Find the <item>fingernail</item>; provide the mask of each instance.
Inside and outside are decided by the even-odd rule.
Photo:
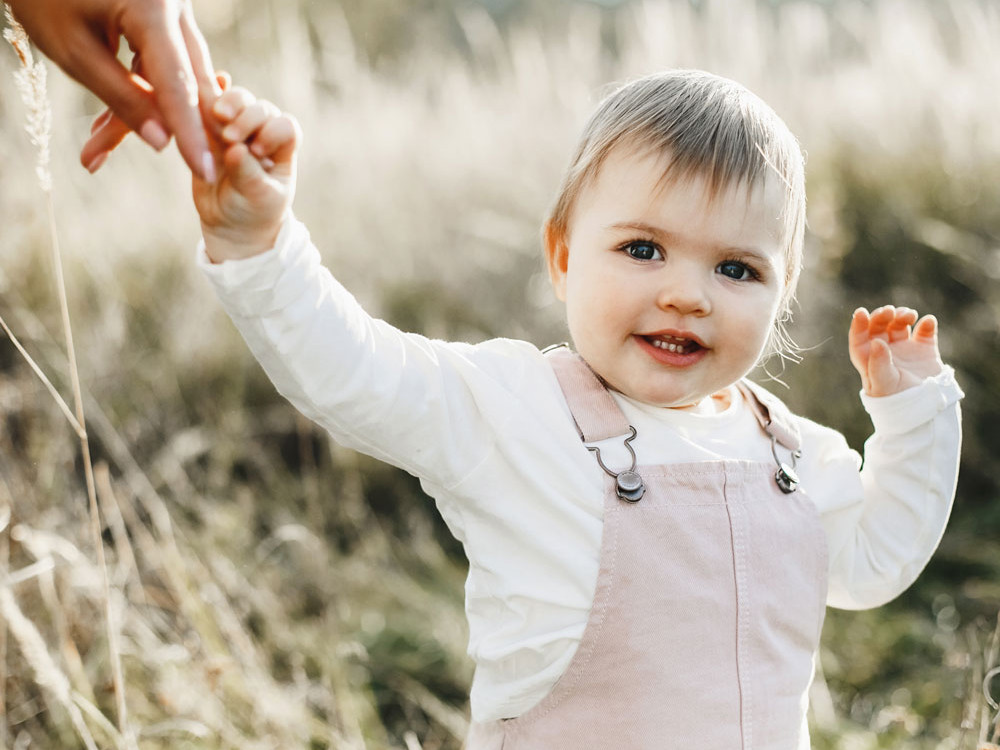
[[[96,156],[86,165],[86,169],[92,174],[96,172],[106,161],[109,155],[109,152],[102,152]]]
[[[228,125],[223,129],[221,134],[224,139],[231,141],[235,141],[239,139],[239,132],[235,125]]]
[[[210,184],[214,184],[216,182],[217,176],[214,159],[211,153],[206,151],[202,155],[202,168],[204,181]]]
[[[148,120],[140,127],[139,134],[141,138],[157,151],[163,150],[169,142],[169,136],[162,126],[154,120]]]

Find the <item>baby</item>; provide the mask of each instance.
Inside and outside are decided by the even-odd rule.
[[[469,557],[466,605],[475,670],[467,747],[473,750],[615,748],[807,748],[806,704],[826,606],[869,608],[891,600],[913,582],[939,543],[953,502],[960,442],[959,388],[938,355],[936,319],[899,306],[854,312],[847,343],[875,429],[862,462],[839,433],[790,413],[781,401],[745,377],[764,356],[781,351],[801,261],[805,207],[803,157],[794,136],[767,105],[733,81],[696,71],[669,71],[625,84],[599,105],[584,132],[545,226],[545,252],[555,295],[564,302],[573,346],[541,351],[527,342],[499,339],[474,345],[428,340],[369,317],[322,265],[305,229],[290,213],[300,135],[294,120],[241,88],[228,88],[214,106],[224,140],[218,183],[194,182],[204,238],[198,259],[231,317],[279,390],[342,443],[396,465],[417,476]]]

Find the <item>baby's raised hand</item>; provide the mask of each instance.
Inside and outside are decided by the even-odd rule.
[[[219,178],[211,185],[195,176],[193,180],[194,201],[200,216],[208,257],[215,262],[250,257],[273,247],[284,216],[292,201],[295,186],[296,152],[301,136],[297,122],[270,102],[259,100],[245,88],[227,88],[215,103],[213,113],[222,127],[221,141],[213,144],[219,166]]]
[[[854,312],[849,333],[849,351],[851,361],[861,375],[864,391],[871,396],[888,396],[919,384],[927,377],[941,373],[943,365],[940,358],[937,341],[937,322],[933,315],[926,315],[918,321],[916,311],[903,307],[883,306],[870,314],[866,308],[859,308]]]

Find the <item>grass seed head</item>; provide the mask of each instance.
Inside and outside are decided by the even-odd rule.
[[[36,173],[41,189],[47,193],[51,192],[52,186],[50,163],[51,110],[47,95],[47,74],[45,64],[40,60],[35,62],[28,37],[23,27],[15,18],[9,5],[4,4],[6,22],[8,26],[4,31],[4,38],[12,46],[20,61],[22,67],[14,72],[15,85],[27,109],[27,122],[25,129],[38,151],[36,163]]]

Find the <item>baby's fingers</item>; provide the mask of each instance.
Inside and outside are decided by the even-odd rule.
[[[240,87],[232,87],[222,93],[212,107],[213,114],[222,122],[229,122],[235,119],[243,110],[256,102],[256,97],[247,89]]]
[[[869,359],[867,365],[867,377],[863,377],[863,384],[865,389],[870,395],[877,396],[888,395],[899,379],[899,374],[894,364],[889,345],[883,339],[876,339],[872,343]]]
[[[926,315],[917,322],[913,329],[913,338],[919,341],[927,343],[933,343],[936,339],[938,327],[938,323],[934,315]]]
[[[877,309],[871,313],[868,332],[869,336],[873,338],[887,335],[890,327],[894,320],[896,312],[894,306],[884,306]]]
[[[868,331],[870,323],[870,314],[866,308],[862,307],[855,310],[852,317],[849,334],[852,340],[862,337],[867,338]]]
[[[278,164],[287,163],[294,154],[296,146],[301,137],[300,127],[295,119],[289,115],[282,114],[267,121],[256,135],[250,148],[252,153],[260,159],[269,159]]]
[[[270,120],[280,115],[280,110],[270,102],[259,100],[243,108],[236,117],[226,125],[222,132],[222,137],[227,141],[232,143],[250,140],[260,128]]]
[[[243,143],[237,143],[227,149],[224,156],[224,164],[228,175],[237,192],[246,195],[252,192],[258,185],[263,173],[262,165],[250,154],[247,146]]]
[[[861,375],[863,380],[867,383],[868,362],[870,355],[870,348],[872,340],[869,334],[870,320],[870,315],[867,309],[862,307],[855,310],[853,314],[848,335],[849,359]]]
[[[909,338],[910,332],[910,326],[917,321],[917,312],[909,308],[900,307],[896,308],[894,318],[889,322],[887,332],[889,341],[893,342]]]

